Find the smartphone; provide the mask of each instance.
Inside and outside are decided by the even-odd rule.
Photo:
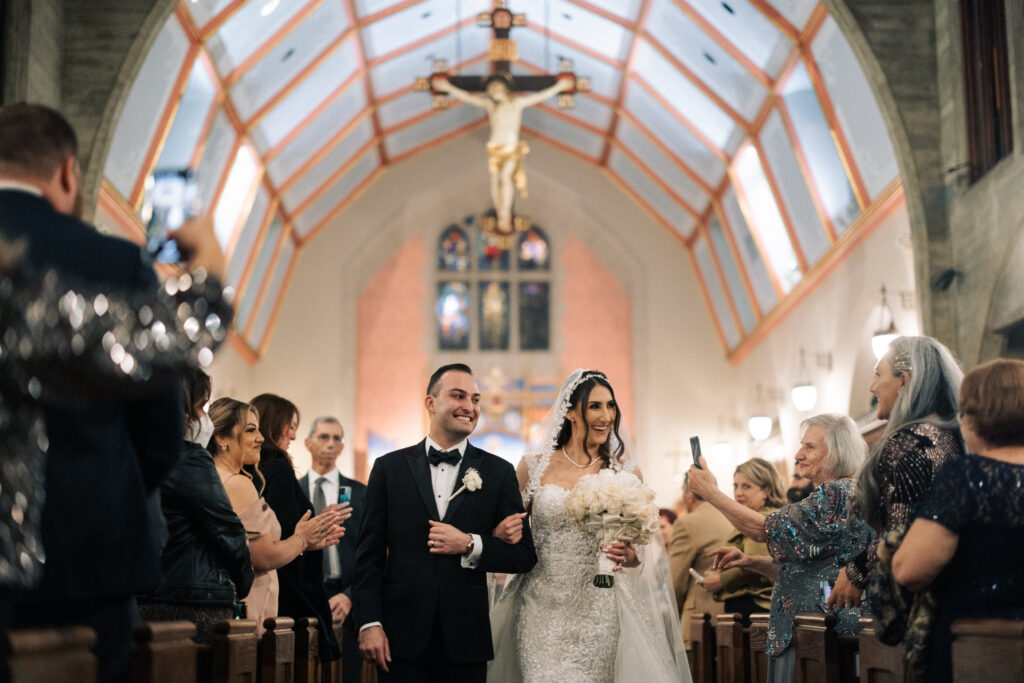
[[[700,457],[701,459],[701,448],[699,438],[698,436],[692,436],[690,439],[690,446],[694,464],[696,467],[701,468]]]
[[[351,502],[351,497],[352,487],[348,486],[340,486],[339,488],[338,503],[342,503]]]
[[[826,605],[831,593],[831,591],[834,585],[834,582],[826,581],[820,581],[821,604]]]
[[[173,170],[156,170],[146,180],[143,204],[140,212],[142,220],[146,224],[147,242],[147,251],[154,260],[160,263],[179,263],[184,259],[175,241],[167,238],[168,233],[180,227],[186,221],[198,214],[198,192],[195,175],[193,169],[175,169]]]

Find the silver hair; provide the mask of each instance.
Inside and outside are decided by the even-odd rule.
[[[318,427],[322,423],[327,423],[336,424],[342,428],[344,434],[343,426],[338,418],[331,416],[321,416],[314,419],[311,424],[309,429],[308,438],[312,439],[314,436]]]
[[[902,336],[893,340],[887,353],[891,360],[894,375],[908,374],[909,378],[898,394],[893,404],[885,431],[874,447],[858,479],[857,498],[857,510],[862,519],[874,526],[878,527],[879,517],[880,491],[877,479],[877,467],[884,444],[895,432],[915,424],[927,422],[945,429],[959,429],[957,417],[959,388],[963,378],[963,372],[948,348],[935,339],[924,336]]]
[[[801,436],[809,427],[819,427],[825,431],[824,441],[827,451],[822,464],[824,472],[835,480],[854,476],[864,463],[868,448],[855,422],[849,416],[833,413],[823,413],[805,419],[801,424]]]

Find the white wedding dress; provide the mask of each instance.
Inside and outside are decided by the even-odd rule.
[[[552,455],[526,456],[531,479],[523,498],[532,503],[530,521],[538,562],[529,573],[512,578],[490,612],[496,656],[488,668],[489,683],[620,683],[639,681],[646,683],[675,683],[691,681],[668,577],[653,568],[664,564],[653,562],[654,546],[639,548],[639,556],[647,555],[649,566],[616,572],[614,588],[595,588],[597,542],[593,534],[578,527],[564,508],[569,491],[555,485],[538,483]]]

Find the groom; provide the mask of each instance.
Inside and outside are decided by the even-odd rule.
[[[430,378],[424,403],[429,416],[429,433],[424,442],[378,457],[369,477],[362,528],[356,556],[353,617],[359,629],[359,646],[364,659],[374,662],[384,673],[384,681],[485,682],[487,662],[493,655],[489,621],[486,572],[525,573],[537,562],[528,525],[523,525],[522,539],[513,546],[491,536],[491,530],[509,515],[524,512],[513,467],[503,459],[474,447],[466,441],[478,422],[480,394],[470,368],[460,363],[440,367]],[[480,487],[462,486],[474,480],[471,469],[478,473]]]

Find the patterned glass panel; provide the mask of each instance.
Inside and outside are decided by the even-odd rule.
[[[736,307],[744,333],[749,334],[756,324],[756,317],[747,293],[743,285],[741,276],[721,225],[717,217],[713,216],[707,225],[714,253],[722,267],[730,294]]]
[[[509,283],[505,282],[484,280],[479,283],[479,349],[484,350],[509,350],[510,317],[509,292]]]
[[[533,226],[520,237],[518,248],[518,269],[523,270],[539,270],[546,271],[550,269],[550,249],[548,240],[544,232],[537,226]]]
[[[548,350],[550,341],[549,319],[550,303],[550,284],[545,282],[526,282],[519,284],[519,338],[521,350]]]
[[[470,244],[465,231],[456,226],[452,225],[442,233],[438,246],[438,267],[440,271],[459,272],[467,272],[470,267]]]
[[[180,100],[174,120],[155,167],[165,169],[182,169],[188,167],[216,93],[215,87],[201,60],[196,60],[194,64],[185,90]]]
[[[469,283],[462,281],[439,282],[436,309],[438,324],[438,338],[439,348],[443,350],[469,350],[469,311],[471,303],[471,296]]]
[[[494,240],[489,236],[480,232],[477,239],[478,249],[478,269],[483,272],[490,272],[497,271],[504,272],[509,271],[511,262],[510,250]]]

